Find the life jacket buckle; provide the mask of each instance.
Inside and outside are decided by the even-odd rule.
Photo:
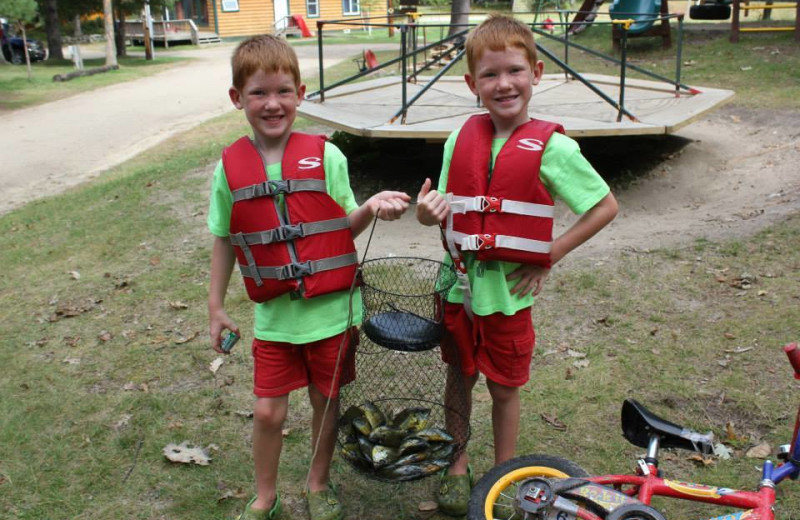
[[[301,224],[295,225],[287,225],[276,228],[276,233],[278,237],[278,241],[290,241],[295,239],[305,237],[304,231]]]
[[[281,267],[278,277],[279,280],[285,280],[293,278],[299,278],[313,274],[313,269],[310,261],[287,264]]]
[[[267,184],[269,188],[269,195],[275,195],[288,192],[289,190],[289,185],[287,180],[268,180]]]
[[[462,249],[472,251],[477,251],[489,249],[495,247],[495,234],[477,234],[475,235],[469,235],[462,240]]]
[[[482,196],[478,197],[480,205],[479,211],[483,213],[491,213],[502,212],[502,206],[503,198],[497,197],[491,197]]]

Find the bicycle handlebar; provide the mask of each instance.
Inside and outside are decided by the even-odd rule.
[[[792,366],[795,372],[794,377],[796,379],[800,379],[800,346],[796,343],[786,344],[783,348],[787,355]]]

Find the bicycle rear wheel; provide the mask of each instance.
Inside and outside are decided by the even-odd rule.
[[[514,519],[522,517],[514,514],[513,502],[520,483],[525,480],[534,477],[542,477],[550,479],[556,479],[574,477],[583,478],[589,476],[588,472],[576,464],[564,458],[552,456],[533,454],[519,457],[509,460],[493,468],[482,477],[473,489],[471,494],[468,511],[468,520],[477,520]]]

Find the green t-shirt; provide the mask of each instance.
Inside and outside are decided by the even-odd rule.
[[[560,199],[575,213],[580,215],[592,208],[610,192],[609,187],[581,153],[578,144],[572,139],[560,133],[553,133],[543,153],[540,175],[543,184],[554,199]],[[521,264],[501,261],[478,261],[473,252],[464,252],[462,256],[467,269],[471,292],[471,306],[474,313],[483,316],[499,312],[510,315],[533,304],[534,298],[532,294],[521,296],[509,292],[519,280],[507,280],[506,276],[515,270]],[[438,187],[440,193],[445,195],[451,159],[459,130],[455,130],[449,137],[444,146],[443,162]],[[447,301],[463,304],[463,292],[457,284],[448,294]],[[492,145],[492,169],[494,161],[507,139],[494,139]],[[448,253],[445,259],[446,263],[452,263]]]
[[[349,319],[350,299],[348,292],[344,291],[319,296],[309,299],[291,300],[289,293],[255,305],[254,334],[259,340],[303,344],[331,337],[344,331],[349,325],[360,325],[362,318],[361,295],[357,288],[352,299],[352,320]],[[349,214],[358,207],[349,183],[347,160],[340,150],[330,142],[325,142],[323,163],[326,175],[327,193]],[[226,179],[223,165],[220,160],[214,173],[207,223],[211,234],[220,237],[228,237],[233,198]],[[266,166],[268,180],[282,180],[281,163],[274,163]]]

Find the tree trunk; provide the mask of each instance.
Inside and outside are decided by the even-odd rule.
[[[41,0],[40,5],[44,15],[45,29],[47,36],[49,59],[64,59],[62,45],[62,40],[58,15],[57,0]]]
[[[24,22],[19,22],[19,28],[21,29],[23,45],[25,58],[27,68],[27,72],[28,82],[32,81],[32,70],[27,42],[25,26]]]
[[[77,39],[78,38],[82,36],[82,31],[80,15],[75,14],[73,22],[74,30],[74,35]]]
[[[116,10],[117,14],[117,22],[115,35],[116,39],[116,51],[118,57],[127,57],[126,35],[125,14],[122,8],[118,6]]]
[[[104,16],[104,25],[106,41],[105,50],[106,60],[105,65],[111,67],[118,65],[116,55],[114,35],[115,33],[113,19],[112,0],[103,0]]]
[[[454,34],[468,29],[467,25],[469,22],[470,0],[453,0],[451,9],[450,28],[447,35],[450,36]]]

